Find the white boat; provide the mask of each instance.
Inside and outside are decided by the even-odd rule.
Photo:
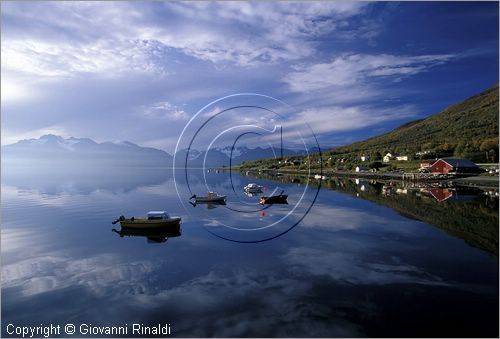
[[[111,223],[115,224],[120,221],[120,225],[125,228],[136,228],[145,229],[167,227],[178,227],[181,221],[181,217],[171,217],[164,211],[151,211],[147,213],[147,218],[135,218],[133,217],[128,219],[123,216],[121,216],[116,220]]]
[[[263,186],[258,185],[254,183],[250,183],[244,187],[244,191],[250,193],[258,193],[262,192]]]
[[[227,196],[218,195],[216,192],[209,191],[206,196],[201,196],[193,195],[189,200],[194,199],[195,203],[199,203],[216,202],[225,202]]]

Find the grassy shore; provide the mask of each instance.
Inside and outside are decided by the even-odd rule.
[[[335,171],[327,168],[322,170],[318,169],[306,170],[302,169],[287,169],[285,168],[277,169],[243,168],[239,166],[235,166],[230,169],[243,174],[252,173],[265,173],[273,175],[277,175],[284,174],[288,175],[307,176],[321,175],[327,177],[345,177],[360,178],[378,180],[416,181],[429,182],[450,182],[455,185],[460,186],[465,186],[483,188],[499,188],[499,176],[463,176],[459,177],[453,176],[437,176],[430,174],[424,174],[400,172],[364,172],[342,171]],[[227,167],[219,169],[224,170],[231,170]]]

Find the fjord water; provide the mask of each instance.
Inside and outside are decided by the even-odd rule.
[[[173,336],[186,337],[249,337],[467,336],[490,337],[498,335],[498,199],[477,190],[432,191],[404,189],[346,179],[336,179],[321,184],[309,182],[303,206],[275,229],[265,229],[247,243],[224,240],[245,240],[244,231],[220,232],[215,220],[245,229],[254,229],[280,220],[299,200],[307,182],[305,178],[284,178],[248,177],[226,172],[205,173],[207,182],[229,198],[227,206],[187,204],[187,195],[181,204],[178,194],[186,187],[175,187],[170,168],[123,168],[25,169],[11,167],[2,169],[2,218],[1,241],[2,267],[2,336],[7,337],[6,325],[25,326],[76,324],[77,328],[82,324],[97,326],[121,326],[134,323],[147,325],[170,324]],[[164,210],[183,218],[181,235],[161,242],[161,237],[119,236],[119,226],[110,223],[120,215],[142,217],[148,210]],[[243,196],[241,188],[250,181],[265,186],[267,194],[277,187],[289,194],[289,205],[274,205],[253,213],[237,213],[237,207],[259,209],[256,198]],[[202,171],[191,179],[192,190],[202,194],[205,180]],[[255,242],[275,236],[271,241]]]

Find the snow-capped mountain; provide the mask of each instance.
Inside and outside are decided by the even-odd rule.
[[[49,134],[36,139],[26,139],[10,145],[2,146],[2,162],[13,163],[25,160],[35,161],[72,163],[82,161],[96,163],[127,165],[148,165],[173,166],[172,156],[164,151],[149,147],[142,147],[128,141],[116,142],[105,142],[99,143],[87,138],[76,138],[72,137],[66,138]],[[187,166],[192,167],[202,167],[206,157],[205,166],[215,167],[241,164],[243,161],[274,157],[279,157],[281,153],[279,149],[263,148],[236,147],[231,151],[231,146],[211,149],[207,152],[194,149],[189,150]],[[184,166],[187,150],[182,150],[176,153],[176,166]],[[284,149],[282,154],[286,156],[299,154],[292,150]]]
[[[2,161],[5,161],[25,159],[41,161],[55,161],[60,160],[69,161],[86,160],[124,163],[125,162],[133,163],[138,162],[157,163],[160,165],[171,165],[171,155],[164,151],[148,147],[143,147],[127,141],[119,142],[106,142],[98,143],[88,138],[76,138],[72,137],[66,138],[59,136],[49,134],[36,139],[26,139],[10,145],[2,146]]]
[[[280,150],[275,148],[273,153],[273,148],[262,148],[258,147],[253,149],[245,147],[235,147],[233,150],[230,146],[222,148],[214,148],[209,150],[207,155],[207,151],[189,150],[188,165],[190,167],[202,167],[206,155],[206,161],[205,166],[212,167],[235,165],[241,164],[243,161],[260,159],[264,158],[279,157],[281,153]],[[180,166],[184,163],[186,155],[186,150],[177,151],[176,158],[177,166]],[[295,155],[297,154],[294,150],[284,149],[282,154],[285,156]]]

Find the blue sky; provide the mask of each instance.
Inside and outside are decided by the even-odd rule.
[[[344,144],[382,133],[408,121],[431,115],[450,105],[486,89],[498,81],[498,2],[200,2],[2,2],[1,42],[2,118],[2,145],[50,133],[66,136],[89,137],[99,141],[126,140],[172,152],[181,131],[192,116],[205,105],[223,96],[244,92],[261,93],[284,101],[291,106],[283,115],[291,127],[307,121],[316,134],[323,148]]]

